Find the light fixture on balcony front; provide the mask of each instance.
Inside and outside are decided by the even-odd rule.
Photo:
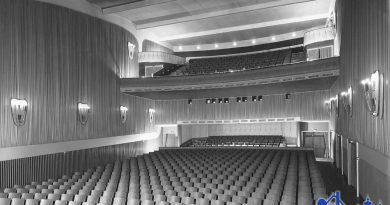
[[[11,112],[13,119],[13,121],[16,126],[21,126],[25,124],[27,113],[28,108],[28,104],[26,100],[18,99],[11,99]]]
[[[370,78],[364,79],[364,80],[360,82],[362,83],[365,96],[366,104],[370,113],[374,116],[376,117],[380,117],[381,118],[383,114],[383,94],[384,90],[383,85],[383,75],[378,72],[380,71],[375,71],[377,72],[372,73]]]
[[[120,115],[122,124],[124,124],[126,122],[127,118],[127,116],[128,108],[124,106],[120,106]]]
[[[78,112],[79,120],[83,126],[84,125],[87,123],[89,117],[90,107],[88,104],[82,103],[78,103]]]

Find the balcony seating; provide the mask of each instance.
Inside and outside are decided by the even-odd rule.
[[[199,75],[203,74],[224,73],[230,72],[247,70],[254,69],[259,69],[278,66],[292,63],[292,49],[287,49],[283,50],[269,52],[235,56],[221,57],[211,58],[191,59],[188,64],[183,68],[179,69],[176,75]],[[294,58],[294,62],[306,61],[306,58]]]
[[[316,199],[325,195],[324,183],[316,164],[313,151],[274,149],[245,149],[240,147],[225,149],[202,148],[194,149],[166,149],[106,165],[87,170],[83,173],[77,172],[72,175],[65,175],[56,180],[50,179],[43,182],[36,182],[23,186],[17,185],[11,188],[1,189],[0,200],[0,205],[70,205],[163,205],[167,204],[232,205],[285,204],[313,204]],[[15,194],[18,189],[21,195]],[[34,195],[28,195],[32,191]],[[48,194],[41,192],[53,192]]]
[[[187,141],[180,146],[183,147],[203,147],[224,146],[244,146],[277,147],[282,147],[286,145],[284,137],[280,136],[257,136],[253,135],[247,136],[244,135],[240,136],[212,136],[205,138],[194,138]]]

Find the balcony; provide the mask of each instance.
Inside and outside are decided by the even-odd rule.
[[[287,92],[300,92],[319,89],[329,89],[339,74],[339,57],[331,58],[308,62],[291,64],[262,69],[249,70],[237,72],[218,74],[183,76],[170,76],[155,78],[133,78],[121,79],[121,91],[130,94],[155,99],[190,98],[202,98],[211,95],[218,95],[219,92],[226,96],[239,96],[245,93],[248,96],[260,92],[271,94]]]

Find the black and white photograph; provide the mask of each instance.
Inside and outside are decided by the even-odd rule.
[[[0,0],[0,205],[390,205],[390,0]]]

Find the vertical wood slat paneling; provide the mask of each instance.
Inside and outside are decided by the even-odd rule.
[[[30,0],[1,0],[0,5],[0,142],[0,147],[6,147],[106,137],[128,134],[142,133],[153,128],[144,112],[147,108],[152,106],[153,101],[121,94],[119,90],[119,77],[130,77],[138,72],[137,53],[132,61],[128,56],[127,45],[129,41],[138,46],[135,37],[126,30],[102,20],[71,10],[53,5]],[[29,104],[26,125],[17,128],[13,123],[10,110],[10,98],[22,98],[27,100]],[[90,118],[86,126],[82,126],[77,119],[77,102],[89,103],[91,109]],[[129,120],[124,125],[120,123],[119,104],[125,104],[131,111]]]
[[[341,68],[340,76],[330,91],[332,96],[347,90],[350,85],[353,89],[353,110],[352,117],[348,117],[344,109],[341,108],[339,117],[332,117],[332,128],[344,136],[357,141],[390,157],[390,129],[389,122],[390,116],[389,101],[390,97],[388,94],[390,91],[388,82],[389,78],[390,65],[389,61],[390,51],[390,42],[389,38],[390,30],[390,3],[386,0],[344,0],[338,2],[338,27],[342,28],[338,33],[341,38]],[[366,107],[364,96],[363,89],[360,83],[363,79],[368,78],[372,72],[379,70],[384,76],[385,87],[384,90],[384,118],[380,119],[370,116]]]
[[[82,171],[91,168],[127,158],[143,154],[143,141],[129,143],[83,150],[79,150],[70,152],[53,154],[7,161],[0,161],[0,188],[8,187],[12,187],[15,185],[24,185],[29,184],[33,181],[37,181],[40,182],[49,179],[56,179],[66,174],[71,174],[77,171]]]
[[[152,51],[157,51],[172,54],[174,54],[174,51],[171,49],[161,45],[155,42],[145,39],[142,43],[142,50],[143,52]]]
[[[252,102],[250,96],[247,103],[237,103],[235,98],[230,98],[230,103],[224,104],[206,104],[204,99],[197,100],[193,100],[193,104],[189,105],[187,100],[173,100],[155,101],[156,113],[156,124],[168,124],[177,123],[177,121],[200,120],[221,120],[240,119],[290,117],[301,117],[301,120],[329,120],[329,114],[324,105],[324,101],[329,98],[329,91],[314,91],[316,92],[296,93],[291,95],[291,100],[285,100],[283,95],[279,95],[263,96],[263,102]]]

